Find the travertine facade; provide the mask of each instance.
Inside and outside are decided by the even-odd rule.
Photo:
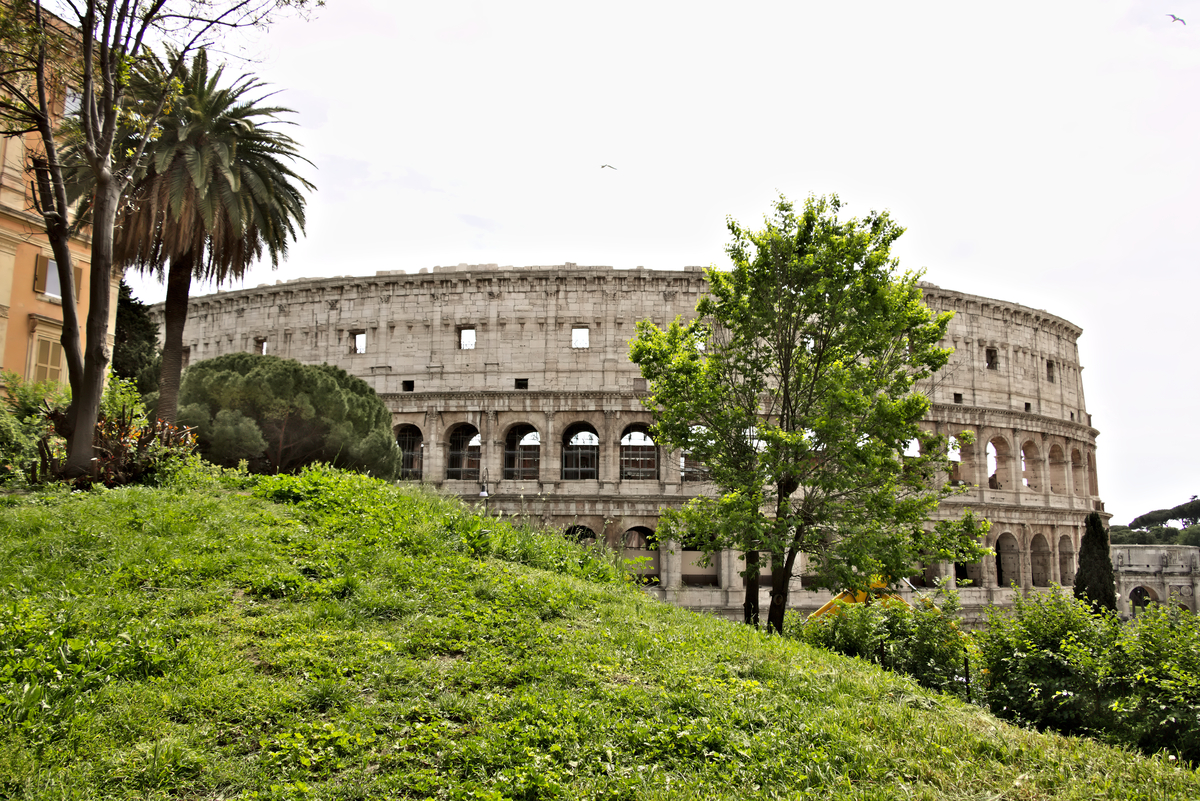
[[[739,614],[743,596],[737,554],[725,554],[709,567],[698,566],[698,553],[676,549],[645,550],[661,508],[705,491],[701,475],[645,438],[651,416],[638,401],[645,384],[628,357],[628,342],[639,319],[662,323],[691,314],[706,284],[699,266],[676,271],[626,270],[568,265],[522,268],[461,265],[417,273],[381,272],[372,277],[304,279],[193,299],[184,338],[192,361],[235,351],[265,352],[308,362],[333,363],[373,384],[393,411],[396,433],[407,453],[406,476],[476,500],[486,477],[491,509],[533,515],[549,524],[600,538],[649,560],[647,570],[662,579],[655,592],[677,604]],[[950,363],[927,388],[934,402],[928,426],[946,434],[972,430],[977,443],[963,449],[956,477],[967,490],[942,511],[954,516],[967,504],[993,522],[987,543],[997,548],[996,558],[956,569],[975,584],[962,592],[968,609],[1010,602],[1013,582],[1024,592],[1072,580],[1085,515],[1102,508],[1096,481],[1095,431],[1085,407],[1076,341],[1082,329],[1047,312],[925,285],[922,292],[932,309],[956,311],[945,345],[956,348]],[[819,606],[828,595],[796,592],[792,597],[799,608]],[[926,581],[955,572],[953,565],[929,565]]]
[[[1138,607],[1151,603],[1170,603],[1182,606],[1194,612],[1198,610],[1197,597],[1200,593],[1200,547],[1190,546],[1132,545],[1115,545],[1110,549],[1117,585],[1118,612],[1127,617],[1136,613]]]

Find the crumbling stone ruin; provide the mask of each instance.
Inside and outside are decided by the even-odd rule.
[[[235,351],[252,351],[338,366],[372,384],[393,411],[394,430],[404,453],[404,476],[477,501],[485,485],[490,511],[523,515],[640,558],[654,594],[675,604],[739,616],[744,593],[739,554],[725,552],[704,566],[701,554],[666,543],[651,550],[659,509],[705,492],[704,468],[655,444],[647,432],[652,417],[639,401],[647,386],[627,354],[636,321],[648,319],[660,325],[691,314],[706,285],[701,267],[672,271],[566,265],[549,266],[458,265],[411,273],[381,271],[374,276],[301,279],[192,299],[185,334],[188,360],[196,361]],[[1086,513],[1103,509],[1096,479],[1096,430],[1086,409],[1077,348],[1081,328],[1046,311],[922,284],[925,301],[935,311],[955,311],[944,345],[955,349],[949,364],[923,388],[934,402],[926,426],[949,436],[972,431],[974,445],[961,444],[953,479],[965,489],[940,511],[953,517],[969,506],[993,524],[986,540],[997,555],[971,565],[931,564],[912,582],[920,587],[951,576],[972,581],[960,593],[969,618],[986,604],[1010,604],[1013,594],[1071,585]],[[802,611],[825,603],[829,593],[797,592],[791,596]]]

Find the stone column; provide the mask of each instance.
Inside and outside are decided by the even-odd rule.
[[[555,422],[555,411],[545,411],[546,424],[541,437],[542,448],[541,453],[540,479],[543,484],[548,484],[551,491],[561,479],[561,456],[562,446],[559,433],[556,429]]]
[[[439,484],[445,479],[446,459],[446,445],[442,436],[440,414],[431,407],[426,413],[422,444],[423,450],[422,477],[423,482]]]
[[[603,482],[616,482],[619,478],[619,442],[614,445],[614,439],[620,436],[613,431],[616,427],[616,410],[606,409],[604,413],[604,423],[602,429],[599,433],[600,441],[600,448],[599,479]]]
[[[681,589],[682,584],[682,545],[676,540],[667,540],[665,544],[660,544],[660,581],[664,589],[669,591]]]
[[[1031,566],[1031,540],[1032,536],[1030,528],[1027,524],[1021,524],[1022,536],[1018,543],[1019,547],[1019,586],[1027,592],[1032,585]]]
[[[499,429],[496,410],[487,410],[485,417],[486,433],[481,432],[481,446],[483,450],[481,461],[481,467],[486,469],[492,486],[496,485],[504,478],[503,463],[503,454],[504,446]],[[490,486],[488,492],[494,492]]]

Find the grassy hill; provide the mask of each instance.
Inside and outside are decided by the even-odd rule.
[[[25,799],[160,798],[183,799],[551,799],[819,798],[824,799],[1192,799],[1200,797],[1200,774],[1092,742],[1015,729],[986,713],[864,664],[651,601],[625,583],[607,555],[497,520],[480,521],[453,501],[327,470],[257,482],[191,467],[162,489],[135,488],[89,493],[48,492],[0,499],[0,797]]]

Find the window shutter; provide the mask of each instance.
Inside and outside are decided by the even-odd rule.
[[[74,290],[76,294],[76,300],[77,304],[81,303],[83,294],[82,286],[83,280],[83,268],[77,265],[74,269]]]
[[[38,254],[35,259],[34,291],[40,293],[44,293],[46,288],[49,260],[44,255]]]

